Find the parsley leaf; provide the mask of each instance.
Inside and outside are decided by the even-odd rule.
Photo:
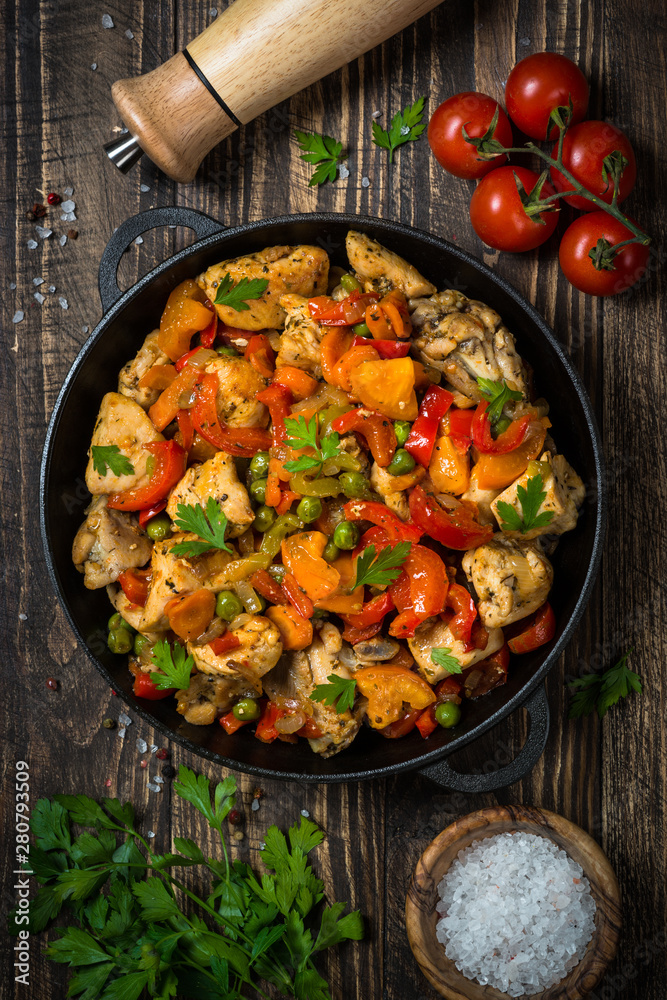
[[[223,821],[235,804],[235,796],[236,784],[234,778],[230,776],[217,784],[214,793],[213,805],[211,801],[210,781],[202,775],[197,775],[182,764],[179,769],[178,778],[173,787],[179,796],[194,805],[197,810],[203,814],[212,828],[221,830]]]
[[[229,272],[227,272],[218,284],[214,304],[228,307],[238,311],[250,310],[247,300],[261,299],[269,284],[268,279],[249,279],[245,277],[235,284]]]
[[[107,472],[108,467],[115,476],[127,475],[131,475],[135,473],[134,467],[128,458],[121,453],[118,445],[111,445],[105,446],[93,445],[91,448],[91,455],[94,469],[101,476],[105,476]]]
[[[334,432],[322,438],[318,445],[318,427],[316,415],[308,421],[302,416],[295,418],[286,418],[285,425],[288,436],[285,440],[286,445],[295,449],[311,448],[316,452],[315,456],[302,455],[297,460],[285,463],[285,469],[292,473],[317,469],[318,476],[324,463],[338,454],[340,447],[339,433]]]
[[[394,582],[400,574],[402,565],[406,561],[411,549],[411,543],[406,541],[399,543],[393,547],[389,546],[383,549],[376,558],[376,549],[374,543],[368,546],[356,560],[356,578],[352,589],[365,585],[386,586]]]
[[[328,136],[295,130],[295,135],[299,143],[299,148],[303,151],[300,158],[306,162],[317,165],[308,186],[320,185],[328,181],[334,182],[337,175],[337,165],[344,159],[343,144]]]
[[[326,705],[335,705],[336,711],[340,714],[351,709],[354,702],[356,682],[353,678],[348,679],[333,673],[327,676],[328,684],[318,684],[310,695],[311,700],[321,702]]]
[[[218,502],[210,495],[206,503],[206,512],[201,504],[193,505],[177,504],[177,516],[174,522],[181,530],[195,533],[205,540],[200,542],[192,540],[179,543],[173,546],[171,550],[174,554],[194,558],[215,547],[231,553],[231,549],[225,542],[225,532],[228,521]]]
[[[160,640],[154,646],[151,652],[151,660],[159,670],[150,674],[151,679],[158,690],[177,689],[187,689],[190,684],[192,670],[195,662],[190,654],[186,657],[185,648],[176,642],[172,648],[166,640]]]
[[[528,479],[525,489],[521,484],[517,488],[517,497],[522,510],[522,516],[520,516],[514,506],[504,501],[498,501],[496,506],[499,513],[503,519],[500,524],[501,530],[508,531],[518,531],[524,534],[535,528],[548,526],[554,518],[554,511],[545,511],[540,514],[538,512],[547,495],[543,487],[543,476],[539,474]]]
[[[502,416],[504,406],[511,400],[520,401],[523,397],[521,392],[511,390],[504,379],[500,382],[495,381],[481,377],[477,377],[477,383],[480,391],[483,397],[487,400],[488,404],[486,412],[493,427]]]
[[[395,149],[406,142],[418,139],[425,129],[427,124],[423,122],[423,114],[425,97],[421,97],[413,104],[395,115],[388,131],[383,130],[378,123],[374,121],[372,127],[373,143],[390,151],[389,162],[392,163]]]
[[[570,683],[570,687],[578,691],[573,697],[568,716],[573,719],[588,715],[597,710],[598,717],[603,718],[607,711],[621,699],[626,697],[632,692],[641,693],[643,689],[641,680],[638,675],[627,666],[627,659],[634,649],[630,649],[624,653],[616,664],[600,674],[593,673],[584,675]]]
[[[35,837],[35,841],[38,847],[46,851],[58,848],[69,850],[71,843],[69,820],[66,810],[60,803],[44,799],[39,799],[34,808],[30,820],[30,827]]]
[[[432,662],[445,669],[451,674],[458,674],[462,673],[462,667],[458,659],[451,654],[451,648],[447,647],[432,648],[431,655]]]

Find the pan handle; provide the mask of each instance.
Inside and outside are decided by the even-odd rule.
[[[529,734],[525,744],[515,759],[503,767],[497,767],[488,773],[472,774],[463,774],[452,769],[446,759],[432,766],[422,769],[420,773],[446,788],[465,793],[485,793],[497,790],[519,781],[532,770],[543,753],[548,736],[550,713],[544,684],[541,684],[522,706],[528,711],[530,723]]]
[[[205,214],[190,208],[178,206],[167,206],[147,210],[124,221],[112,235],[106,246],[101,258],[99,270],[99,291],[103,312],[107,313],[123,294],[117,285],[117,271],[121,258],[130,245],[137,237],[150,230],[162,226],[181,226],[193,229],[199,239],[223,231],[226,227]]]

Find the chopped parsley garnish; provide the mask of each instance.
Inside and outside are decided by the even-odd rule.
[[[603,718],[609,708],[633,692],[642,693],[642,682],[638,675],[627,666],[627,659],[634,649],[629,649],[616,664],[600,674],[594,673],[584,675],[570,683],[570,688],[579,689],[573,697],[569,713],[570,718],[579,718],[597,711],[598,717]]]
[[[545,511],[540,514],[538,512],[547,495],[543,487],[543,476],[539,474],[528,479],[525,489],[521,484],[517,488],[517,497],[522,510],[522,516],[520,516],[515,508],[505,501],[498,501],[497,510],[503,519],[500,524],[501,531],[518,531],[525,534],[534,528],[547,527],[554,518],[554,511]]]
[[[227,272],[218,284],[214,304],[226,306],[238,311],[244,311],[250,308],[246,301],[261,298],[267,288],[269,283],[268,279],[249,279],[245,277],[235,284],[229,272]]]
[[[411,549],[411,542],[403,541],[393,547],[389,546],[383,549],[376,558],[376,549],[374,543],[368,546],[356,560],[356,579],[352,589],[365,585],[386,586],[394,582],[400,574],[402,565],[406,561]]]
[[[231,550],[225,541],[225,532],[228,521],[219,504],[213,497],[208,497],[205,513],[201,504],[195,505],[178,504],[177,509],[177,516],[174,523],[184,531],[193,532],[206,541],[196,541],[192,540],[179,543],[173,546],[171,550],[174,554],[194,558],[215,547],[231,553]]]
[[[372,129],[373,143],[389,151],[389,163],[393,162],[394,150],[404,143],[418,139],[426,128],[426,124],[423,120],[425,97],[420,97],[415,103],[395,115],[388,131],[383,130],[377,122],[373,122]]]
[[[336,711],[340,714],[351,709],[354,703],[356,684],[354,678],[348,679],[332,673],[327,678],[329,683],[317,685],[310,696],[311,700],[322,702],[326,705],[335,705]]]
[[[317,166],[310,181],[309,186],[320,185],[328,181],[335,181],[337,174],[337,166],[344,158],[343,145],[331,137],[295,130],[295,134],[299,143],[299,148],[303,151],[300,159]]]
[[[451,674],[460,674],[462,671],[462,667],[458,659],[451,654],[451,648],[445,647],[431,649],[431,660],[437,665],[445,669]]]
[[[191,674],[194,664],[192,656],[186,654],[184,647],[176,642],[172,648],[166,640],[160,640],[154,646],[151,652],[151,660],[160,672],[153,672],[149,675],[158,690],[177,689],[188,689],[190,682]]]
[[[504,379],[500,382],[498,382],[481,377],[476,380],[481,393],[488,403],[486,412],[493,427],[498,422],[502,415],[504,406],[511,400],[520,401],[523,397],[521,392],[511,390]]]
[[[135,473],[134,467],[128,458],[121,453],[118,445],[111,445],[105,446],[93,445],[91,448],[91,454],[94,470],[101,476],[105,476],[108,467],[113,474],[118,476],[125,475],[131,475]]]
[[[335,432],[325,436],[318,445],[318,425],[316,415],[307,422],[302,415],[295,418],[285,418],[285,425],[288,436],[283,443],[294,449],[312,448],[315,452],[315,456],[300,456],[297,460],[285,463],[284,467],[289,473],[318,470],[315,475],[319,474],[324,463],[337,455],[340,449],[339,435]]]

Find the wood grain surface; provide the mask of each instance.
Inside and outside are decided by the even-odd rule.
[[[7,0],[0,13],[4,35],[2,141],[0,145],[2,352],[2,665],[4,688],[0,747],[3,756],[0,828],[6,853],[1,876],[0,995],[4,1000],[65,997],[67,973],[41,957],[42,939],[32,939],[30,987],[14,984],[13,953],[4,935],[4,916],[14,903],[14,773],[19,759],[30,764],[31,800],[60,791],[115,795],[135,802],[144,829],[155,830],[157,846],[166,849],[173,834],[208,838],[166,782],[161,793],[150,793],[135,740],[154,736],[136,716],[124,742],[100,723],[122,709],[74,641],[47,577],[38,526],[39,463],[46,426],[62,380],[101,312],[96,289],[98,257],[115,227],[138,210],[176,203],[204,210],[229,225],[279,214],[325,209],[383,216],[430,230],[472,252],[512,282],[550,322],[583,378],[597,410],[609,468],[610,528],[599,581],[576,637],[546,682],[553,724],[545,754],[531,776],[496,795],[465,797],[411,773],[364,785],[318,786],[266,781],[258,812],[249,810],[256,780],[238,775],[246,835],[237,852],[254,862],[267,824],[289,825],[305,808],[328,834],[316,860],[330,895],[361,908],[368,922],[365,942],[345,945],[325,960],[334,1000],[437,1000],[412,957],[404,929],[404,902],[413,867],[425,845],[455,817],[494,803],[526,803],[559,812],[591,833],[607,853],[622,886],[624,928],[618,956],[596,996],[664,1000],[667,977],[667,874],[664,662],[665,322],[661,249],[654,249],[648,278],[640,287],[614,300],[593,300],[573,291],[557,268],[557,234],[538,252],[515,256],[488,251],[472,233],[467,212],[472,185],[447,176],[431,156],[426,139],[403,146],[391,167],[385,153],[371,144],[372,113],[385,125],[396,111],[426,93],[429,112],[453,92],[479,89],[500,99],[508,73],[519,57],[548,48],[576,59],[592,83],[590,114],[613,121],[627,132],[637,149],[638,180],[628,208],[658,238],[665,225],[665,164],[659,135],[666,99],[665,6],[657,0],[634,5],[620,0],[448,0],[403,33],[236,132],[207,157],[193,184],[179,187],[145,160],[125,178],[106,162],[101,149],[118,124],[110,98],[112,82],[151,70],[182,48],[212,21],[209,4],[119,0],[100,6],[76,0]],[[599,720],[568,721],[565,678],[612,663],[629,645],[646,690]],[[348,146],[350,177],[319,189],[309,188],[310,167],[301,162],[292,132],[295,127],[336,136]],[[521,713],[460,754],[455,763],[461,770],[497,766],[526,738]],[[128,251],[120,268],[124,288],[191,238],[188,232],[165,230],[148,234]],[[54,235],[31,250],[26,243],[36,234],[25,210],[69,185],[74,188],[77,222],[67,224],[52,210]],[[173,747],[172,758],[216,778],[220,770]],[[61,248],[56,238],[72,227],[80,234]],[[33,299],[36,277],[44,277],[42,306]],[[112,16],[114,29],[102,28],[102,13]],[[45,687],[47,677],[59,679],[58,692]],[[21,324],[11,323],[17,308],[26,312]]]

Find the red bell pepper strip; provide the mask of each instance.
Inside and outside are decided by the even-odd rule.
[[[192,445],[194,437],[194,429],[191,416],[189,411],[185,409],[180,409],[177,414],[177,421],[182,440],[182,446],[187,452]]]
[[[345,623],[357,629],[362,629],[369,625],[374,625],[382,621],[386,614],[393,610],[395,606],[389,591],[385,591],[384,593],[374,598],[363,605],[361,612],[354,614],[345,614],[340,616]]]
[[[477,616],[477,610],[473,598],[466,588],[457,583],[451,583],[447,595],[446,606],[454,610],[454,616],[449,622],[449,627],[455,639],[462,642],[467,646],[471,644],[471,630]]]
[[[211,641],[208,645],[214,655],[221,656],[230,651],[239,647],[241,643],[237,636],[227,630],[223,635]]]
[[[212,311],[212,318],[210,323],[199,335],[201,346],[207,349],[211,349],[216,338],[218,325],[218,317],[214,306],[209,299],[206,299],[205,306]]]
[[[142,446],[155,457],[155,467],[147,485],[111,495],[106,503],[109,508],[130,511],[139,511],[153,506],[165,498],[184,475],[187,462],[187,452],[172,440],[151,442]]]
[[[377,526],[373,526],[364,533],[352,554],[354,561],[369,545],[374,544],[377,552],[386,547],[389,543],[387,532],[382,528]]]
[[[450,701],[460,704],[462,700],[460,696],[461,682],[452,677],[447,677],[438,684],[435,690],[436,698],[436,702],[425,709],[416,721],[416,725],[423,738],[428,738],[438,726],[435,714],[435,709],[437,705],[445,702]]]
[[[354,291],[348,296],[339,302],[327,296],[322,296],[311,298],[308,303],[310,313],[312,318],[322,325],[333,326],[353,325],[363,321],[367,306],[380,299],[379,293],[362,293]]]
[[[402,717],[395,722],[390,724],[382,729],[378,730],[379,734],[386,738],[391,739],[401,738],[413,730],[417,724],[422,713],[420,709],[409,709]]]
[[[287,434],[285,426],[285,419],[291,416],[291,406],[294,401],[293,395],[289,389],[278,383],[274,383],[267,388],[258,393],[256,397],[258,401],[265,404],[269,410],[272,426],[272,440],[274,447],[282,444]]]
[[[267,702],[257,723],[255,736],[264,742],[272,742],[280,736],[279,732],[275,727],[275,722],[287,714],[286,710],[270,701]]]
[[[404,522],[392,511],[382,503],[375,501],[353,500],[345,504],[343,510],[345,517],[348,521],[368,521],[384,530],[390,542],[405,541],[418,542],[424,531],[414,523]]]
[[[521,623],[523,627],[520,633],[509,639],[507,644],[511,652],[518,654],[530,652],[552,640],[555,634],[556,626],[555,616],[549,602],[545,602],[527,621]]]
[[[469,508],[462,503],[451,498],[452,508],[445,508],[435,496],[426,493],[422,486],[417,484],[410,494],[408,503],[412,520],[422,532],[449,548],[461,551],[476,547],[490,540],[493,535],[493,526],[483,526],[475,521]]]
[[[243,720],[237,719],[232,710],[229,712],[219,718],[219,723],[225,730],[228,735],[232,735],[244,726],[250,724],[250,720]]]
[[[304,591],[299,586],[294,576],[289,572],[283,577],[282,588],[289,601],[302,617],[307,619],[311,619],[314,611],[314,606],[312,601]]]
[[[448,429],[448,433],[454,444],[459,451],[463,453],[467,452],[471,446],[472,442],[472,436],[471,426],[475,411],[472,409],[460,409],[453,407],[449,412]]]
[[[158,689],[148,673],[139,672],[135,675],[133,687],[133,692],[136,697],[142,698],[148,700],[161,700],[173,694],[176,689]]]
[[[430,549],[420,545],[413,545],[403,566],[403,571],[397,583],[390,587],[389,591],[396,606],[400,608],[400,613],[390,626],[390,634],[396,637],[410,637],[421,622],[439,613],[444,606],[448,591],[448,577],[446,568],[440,557]],[[405,589],[404,574],[409,584],[409,605]]]
[[[524,440],[528,426],[531,421],[531,417],[526,415],[513,421],[508,428],[495,439],[492,437],[490,420],[487,415],[488,403],[480,403],[475,410],[471,426],[472,442],[479,451],[486,454],[505,454],[517,448]]]
[[[410,342],[405,342],[375,339],[371,340],[357,335],[352,342],[352,347],[366,345],[370,344],[378,353],[382,359],[390,359],[403,358],[408,355],[410,348]]]
[[[333,420],[331,425],[332,429],[340,434],[355,432],[364,437],[375,461],[382,467],[389,465],[396,450],[397,444],[393,423],[388,417],[376,411],[365,408],[360,408],[346,412]]]
[[[382,628],[382,621],[363,627],[359,628],[346,624],[342,634],[342,638],[354,645],[358,643],[372,638],[380,632]]]
[[[143,607],[145,606],[148,594],[149,585],[152,578],[152,570],[150,567],[146,569],[129,569],[124,571],[119,574],[118,581],[126,597],[132,604]]]
[[[438,432],[440,422],[451,406],[454,398],[451,392],[437,386],[431,386],[427,391],[420,405],[418,415],[414,422],[404,447],[423,467],[428,468]]]
[[[154,517],[166,508],[167,503],[166,499],[158,502],[151,507],[140,511],[138,516],[139,524],[142,529],[145,529],[147,523]]]
[[[196,399],[191,411],[193,425],[203,438],[219,450],[242,457],[251,457],[259,451],[268,450],[271,444],[271,437],[268,432],[260,428],[230,427],[218,418],[216,403],[219,381],[215,372],[205,375],[196,385]]]
[[[295,500],[300,499],[300,494],[287,489],[282,491],[280,500],[275,509],[277,515],[287,513]]]
[[[268,601],[276,605],[285,605],[289,603],[289,598],[278,582],[274,580],[266,570],[257,570],[250,576],[249,581],[258,593]]]
[[[245,350],[244,355],[245,359],[249,361],[256,371],[265,378],[270,379],[273,375],[275,368],[275,355],[267,336],[264,334],[256,334],[251,337]]]

